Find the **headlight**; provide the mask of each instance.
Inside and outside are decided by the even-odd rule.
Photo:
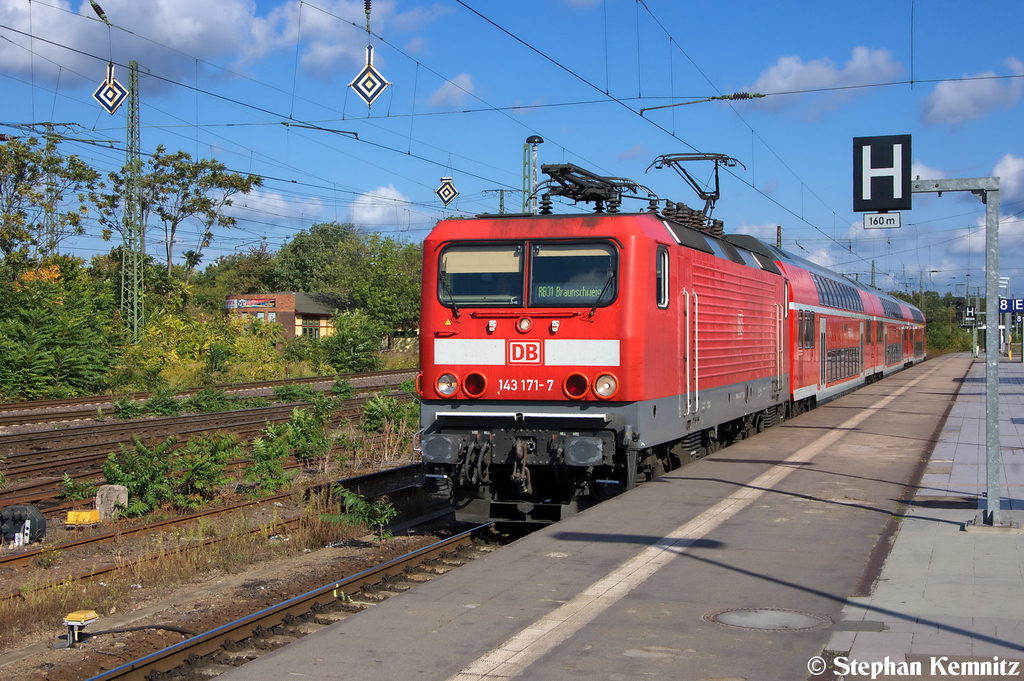
[[[458,389],[458,379],[453,375],[449,373],[445,373],[437,379],[436,386],[437,392],[446,397],[454,394]]]
[[[607,374],[603,374],[596,379],[593,385],[593,389],[596,395],[603,399],[609,399],[617,393],[618,387],[617,379],[613,375]]]

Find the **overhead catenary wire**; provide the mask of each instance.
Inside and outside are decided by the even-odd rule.
[[[396,145],[381,144],[380,147],[383,149],[387,149],[393,152],[399,152],[407,155],[410,150],[411,152],[413,138],[410,132],[406,141],[405,149],[398,148]],[[461,113],[457,111],[455,112],[424,112],[408,114],[413,119],[418,115],[429,115],[434,116],[439,115],[443,115],[447,113]],[[416,158],[418,158],[421,160],[425,160],[428,162],[434,163],[439,166],[448,165],[444,162],[435,161],[428,157],[420,156]],[[251,108],[251,102],[239,101],[241,100],[234,100],[237,105],[242,106],[247,108]],[[197,98],[199,94],[212,94],[207,91],[199,89],[197,81],[196,87],[192,89],[196,91]],[[842,89],[840,88],[820,88],[815,90],[805,90],[799,92],[825,91],[835,89]],[[570,102],[568,103],[554,104],[549,106],[570,106],[578,103]],[[772,201],[777,205],[784,209],[789,210],[789,209],[777,200],[773,198]],[[196,128],[203,128],[209,130],[209,126],[205,125],[200,125],[197,119],[196,124]],[[481,108],[476,111],[493,111],[497,110],[497,108]],[[654,99],[650,97],[641,97],[638,101],[644,101]],[[326,127],[320,122],[311,122],[315,125],[319,125],[322,127]],[[485,177],[487,173],[477,174],[477,177]],[[512,107],[504,108],[506,107],[500,107],[510,111],[515,109]],[[488,182],[493,182],[493,179],[490,177],[486,177]],[[813,195],[813,192],[809,186],[807,186],[808,191]],[[628,105],[627,107],[635,112],[634,108]],[[788,94],[786,93],[772,93],[775,95],[784,94]],[[408,115],[406,114],[395,114],[394,116],[396,117],[400,115]],[[770,149],[772,148],[765,143],[765,146]],[[840,242],[833,239],[834,242],[838,244]],[[279,125],[281,123],[267,123],[270,124],[275,124]],[[810,224],[806,219],[802,221]],[[630,101],[628,100],[615,100],[618,101]],[[314,5],[310,5],[310,8],[314,8]],[[606,90],[609,89],[606,82]],[[752,134],[756,134],[753,130],[752,128]],[[791,215],[793,212],[791,209],[790,211]],[[845,247],[845,244],[839,244],[841,245]],[[518,108],[526,108],[524,107],[515,107]],[[411,129],[411,122],[410,124],[410,131]],[[301,3],[304,4],[310,4],[308,3]],[[645,3],[644,7],[647,8]],[[886,84],[879,84],[882,85],[888,85]],[[168,82],[172,82],[169,79]],[[672,137],[675,137],[674,133]],[[418,140],[416,144],[419,144]],[[286,179],[281,181],[287,181]],[[771,153],[775,153],[774,151]]]

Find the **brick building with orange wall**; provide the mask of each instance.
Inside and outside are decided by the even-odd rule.
[[[332,334],[331,318],[341,307],[341,298],[337,294],[284,292],[268,294],[232,295],[226,297],[225,307],[228,313],[257,318],[267,322],[276,322],[284,326],[284,336],[289,338],[304,335],[320,338]]]

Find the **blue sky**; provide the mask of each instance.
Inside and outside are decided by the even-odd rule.
[[[917,195],[899,230],[866,230],[852,207],[852,137],[911,133],[915,174],[923,179],[1001,176],[1001,273],[1024,295],[1024,141],[1021,96],[1024,91],[1024,8],[1018,0],[989,0],[971,9],[950,0],[864,0],[860,3],[648,0],[372,1],[370,38],[362,2],[339,0],[98,0],[112,26],[101,23],[88,2],[7,0],[0,8],[0,80],[5,94],[0,133],[26,134],[26,123],[57,122],[69,139],[61,147],[107,172],[123,165],[126,107],[110,116],[91,98],[112,59],[118,81],[128,85],[127,61],[140,62],[142,153],[162,145],[266,177],[264,187],[234,203],[239,228],[217,232],[203,262],[265,242],[274,250],[297,231],[320,221],[346,221],[413,241],[421,239],[442,216],[497,212],[502,189],[508,211],[519,209],[525,138],[541,135],[540,163],[573,163],[601,174],[632,178],[664,198],[700,206],[695,196],[671,170],[646,170],[658,154],[699,151],[725,153],[743,163],[724,175],[716,213],[728,232],[750,232],[773,241],[782,224],[784,248],[866,281],[874,261],[880,287],[948,290],[983,281],[985,207],[971,195]],[[367,42],[373,42],[375,66],[392,84],[369,109],[347,86],[364,65]],[[88,236],[65,244],[65,250],[87,257],[110,250],[91,221]],[[746,91],[769,95],[753,101],[700,103],[640,113],[640,109]],[[442,177],[451,177],[461,196],[446,209],[434,194]],[[192,248],[199,225],[184,226],[176,252]],[[696,176],[709,178],[710,166],[693,166]],[[156,233],[149,236],[154,256],[161,256]],[[111,140],[113,149],[86,140]]]

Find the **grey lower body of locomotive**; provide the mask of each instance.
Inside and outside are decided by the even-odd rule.
[[[420,452],[425,463],[430,489],[453,506],[459,521],[553,522],[633,486],[642,468],[650,473],[662,465],[657,458],[683,463],[716,449],[719,442],[760,430],[786,417],[790,392],[788,374],[658,399],[633,402],[464,402],[424,401],[421,406]]]

